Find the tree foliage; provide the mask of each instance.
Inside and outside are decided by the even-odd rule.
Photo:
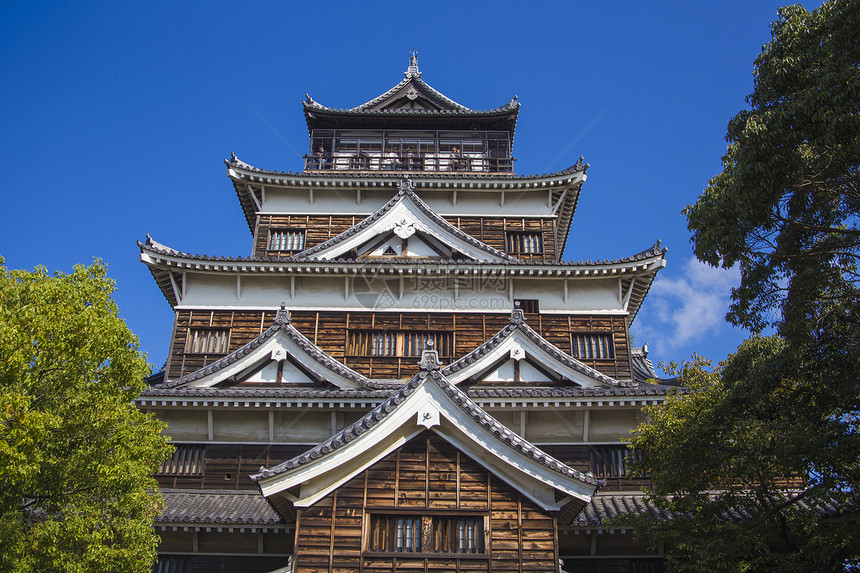
[[[686,517],[656,524],[654,538],[669,541],[670,560],[678,569],[697,571],[834,571],[859,562],[860,532],[858,485],[860,478],[860,274],[860,190],[858,184],[860,153],[860,0],[836,0],[810,12],[799,6],[782,7],[772,27],[772,38],[755,61],[755,89],[747,100],[751,109],[741,111],[729,122],[723,172],[713,178],[697,202],[685,209],[696,257],[715,266],[740,266],[742,278],[727,319],[756,333],[773,326],[776,337],[750,339],[713,372],[697,361],[682,365],[680,374],[693,392],[672,398],[664,407],[650,408],[651,423],[641,426],[633,444],[650,452],[638,469],[652,474],[654,501]]]
[[[0,257],[0,483],[0,571],[53,572],[150,571],[158,542],[151,523],[160,503],[152,472],[169,450],[159,422],[135,409],[133,400],[143,388],[149,368],[134,336],[124,323],[111,296],[114,286],[99,261],[88,267],[77,266],[73,273],[49,275],[43,267],[32,272],[7,270]]]
[[[816,403],[815,387],[827,381],[813,375],[782,337],[752,337],[715,370],[700,358],[677,367],[674,373],[683,379],[688,392],[670,397],[665,404],[646,409],[651,421],[640,426],[632,445],[649,453],[634,465],[634,471],[651,474],[653,502],[675,515],[672,519],[656,522],[646,516],[637,524],[640,531],[665,544],[670,570],[703,572],[838,571],[860,555],[860,521],[857,514],[857,480],[860,475],[860,463],[857,458],[860,436],[839,418],[826,414]],[[834,439],[843,442],[834,449]]]

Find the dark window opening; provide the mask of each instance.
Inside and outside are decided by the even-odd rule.
[[[627,476],[629,463],[634,460],[641,460],[642,456],[642,452],[637,450],[632,450],[624,445],[607,445],[603,446],[593,446],[589,447],[589,455],[590,471],[598,478],[618,478]]]
[[[203,475],[206,447],[204,446],[195,446],[177,445],[173,454],[170,458],[160,463],[154,475],[175,476],[199,476]]]
[[[453,334],[445,332],[407,331],[408,332],[392,331],[375,332],[369,331],[350,332],[347,354],[353,356],[420,357],[428,342],[433,340],[433,348],[437,350],[441,358],[450,358],[453,354]]]
[[[573,356],[580,359],[615,359],[613,339],[611,334],[572,334],[572,340]]]
[[[196,354],[226,354],[228,350],[229,340],[229,329],[190,329],[186,341],[185,353]]]
[[[507,232],[507,238],[508,252],[511,254],[543,254],[543,234],[540,232]]]
[[[458,517],[454,516],[406,516],[370,515],[369,551],[385,552],[442,553],[469,554],[481,554],[485,552],[484,518],[479,516]]]
[[[270,231],[268,245],[268,250],[275,251],[300,251],[304,249],[305,241],[305,230],[297,229],[279,229]]]

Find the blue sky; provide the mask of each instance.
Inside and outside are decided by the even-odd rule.
[[[437,2],[432,4],[403,2],[205,3],[76,3],[6,2],[0,29],[0,122],[0,147],[5,166],[0,251],[8,267],[65,270],[98,257],[108,262],[122,316],[139,336],[150,361],[160,366],[166,356],[173,314],[144,265],[138,262],[136,242],[148,232],[158,241],[183,251],[220,255],[249,255],[251,238],[222,161],[233,151],[252,166],[299,171],[308,140],[300,103],[307,91],[320,104],[350,108],[374,97],[402,79],[411,47],[417,47],[424,80],[456,101],[476,109],[496,108],[517,94],[521,105],[514,151],[518,174],[563,170],[582,155],[591,166],[573,224],[565,259],[598,259],[628,256],[646,248],[659,238],[669,248],[667,268],[661,273],[632,329],[638,344],[648,342],[654,361],[687,358],[693,353],[722,360],[747,335],[722,322],[737,273],[709,269],[693,261],[682,207],[694,201],[721,166],[726,123],[741,108],[753,86],[753,61],[769,38],[769,27],[781,3],[762,0],[705,2]]]

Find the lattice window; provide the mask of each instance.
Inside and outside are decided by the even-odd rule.
[[[270,230],[268,248],[268,250],[275,251],[300,251],[304,249],[305,241],[305,230],[297,229],[280,229],[276,230]]]
[[[173,455],[158,466],[155,473],[157,475],[182,476],[199,476],[203,475],[206,447],[204,446],[197,446],[177,445]]]
[[[580,359],[613,359],[615,356],[613,339],[611,334],[572,334],[572,338],[573,356]]]
[[[484,517],[478,516],[408,516],[370,515],[369,550],[383,552],[443,553],[464,554],[481,554],[485,552]]]
[[[507,232],[507,238],[508,252],[511,254],[543,254],[543,234],[540,232]]]
[[[185,353],[197,354],[226,354],[229,346],[229,329],[190,329],[186,341]]]
[[[446,332],[407,331],[385,331],[381,332],[365,331],[354,331],[350,333],[347,354],[353,356],[381,356],[404,357],[420,357],[429,340],[433,341],[434,347],[442,358],[450,358],[453,354],[453,334]]]
[[[641,451],[631,450],[624,445],[608,445],[604,446],[589,446],[590,471],[598,478],[626,477],[629,462],[635,459],[641,459]]]

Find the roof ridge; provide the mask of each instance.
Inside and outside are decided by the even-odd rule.
[[[438,367],[438,356],[434,359],[435,350],[424,350],[421,363],[426,365],[396,392],[361,418],[331,437],[300,455],[269,468],[261,467],[258,473],[251,476],[254,481],[269,478],[283,472],[306,464],[344,446],[369,430],[384,419],[419,388],[430,379],[443,392],[464,412],[496,438],[509,447],[547,467],[564,475],[578,479],[593,485],[601,485],[601,481],[596,479],[590,472],[584,473],[568,466],[550,455],[509,429],[482,408],[466,393],[449,381]]]

